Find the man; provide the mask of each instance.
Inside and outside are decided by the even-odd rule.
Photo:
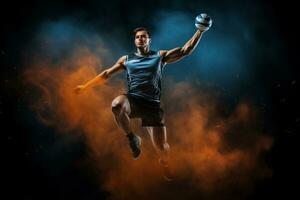
[[[113,66],[105,70],[94,78],[83,85],[79,85],[75,88],[75,92],[78,93],[97,84],[103,83],[118,72],[126,70],[128,83],[128,93],[119,96],[114,99],[112,103],[112,111],[119,127],[121,127],[128,139],[134,160],[138,158],[141,152],[141,138],[133,133],[130,123],[130,118],[142,118],[142,127],[145,127],[149,134],[153,145],[157,151],[160,157],[159,162],[163,168],[165,177],[168,180],[173,179],[169,168],[168,161],[169,144],[167,142],[167,133],[163,118],[163,111],[160,106],[161,86],[162,71],[166,64],[175,62],[192,53],[199,42],[203,32],[209,29],[211,25],[211,19],[205,14],[201,14],[196,19],[196,26],[198,29],[192,37],[183,47],[179,47],[169,50],[161,50],[157,52],[150,50],[151,35],[147,29],[142,27],[138,28],[133,31],[136,49],[135,53],[121,57]],[[203,16],[207,21],[202,22]]]

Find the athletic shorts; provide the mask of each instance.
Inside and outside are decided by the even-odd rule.
[[[131,112],[129,116],[131,118],[141,118],[142,122],[142,126],[146,126],[161,127],[165,126],[163,122],[163,118],[164,112],[162,108],[160,107],[160,103],[158,102],[149,101],[145,99],[141,98],[128,94],[124,94],[128,99],[130,104]]]

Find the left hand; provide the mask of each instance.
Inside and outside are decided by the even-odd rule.
[[[204,32],[208,30],[210,29],[208,28],[210,28],[212,24],[212,19],[205,13],[201,13],[203,14],[198,15],[195,20],[195,25],[198,29],[199,30],[202,32]]]

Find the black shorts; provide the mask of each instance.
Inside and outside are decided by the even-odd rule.
[[[161,127],[165,126],[163,122],[163,118],[164,112],[160,106],[160,102],[154,102],[128,94],[124,94],[128,99],[130,104],[131,112],[129,116],[131,118],[141,118],[142,120],[142,126],[148,126]]]

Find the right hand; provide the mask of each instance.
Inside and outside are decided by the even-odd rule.
[[[75,93],[75,94],[79,94],[80,93],[84,90],[85,90],[85,86],[83,85],[79,85],[77,86],[73,89]]]

